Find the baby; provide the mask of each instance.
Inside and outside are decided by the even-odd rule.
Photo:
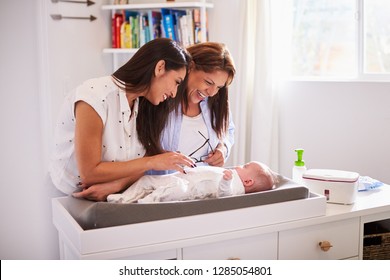
[[[227,169],[219,167],[209,166],[201,166],[191,169],[186,169],[186,174],[178,172],[164,175],[145,175],[138,180],[122,193],[118,194],[112,194],[107,197],[107,202],[125,203],[140,202],[138,203],[153,202],[180,201],[222,197],[269,190],[273,188],[277,182],[278,175],[263,163],[253,161],[241,166],[237,166]]]

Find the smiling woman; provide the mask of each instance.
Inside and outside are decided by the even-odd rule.
[[[191,159],[182,154],[174,152],[161,154],[160,135],[168,116],[168,108],[162,105],[167,98],[176,96],[178,86],[185,78],[189,64],[189,56],[187,52],[172,40],[160,38],[149,42],[139,49],[137,53],[111,76],[92,79],[85,82],[67,95],[57,125],[56,146],[50,168],[51,177],[56,187],[64,193],[93,200],[105,200],[109,194],[121,191],[126,185],[135,181],[148,169],[155,169],[159,170],[174,169],[183,172],[183,166],[192,167],[193,163]],[[157,111],[152,115],[146,104],[150,104],[156,107],[160,104]]]
[[[234,126],[229,108],[228,97],[228,88],[234,78],[235,72],[235,67],[231,54],[224,44],[213,42],[206,42],[191,46],[187,49],[192,57],[189,72],[185,82],[178,92],[178,96],[173,100],[169,101],[173,107],[166,127],[163,133],[162,148],[167,151],[179,151],[186,155],[191,155],[191,158],[202,159],[197,161],[197,165],[223,166],[229,155],[232,146],[234,142]],[[208,140],[208,145],[203,145],[206,138]]]

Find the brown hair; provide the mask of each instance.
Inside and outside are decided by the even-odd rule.
[[[218,94],[208,98],[208,103],[211,113],[211,121],[212,127],[220,138],[227,131],[229,120],[228,87],[234,79],[235,72],[235,68],[233,59],[225,44],[213,42],[206,42],[193,45],[187,48],[192,58],[194,70],[210,73],[220,70],[228,73],[228,80],[223,88],[219,89]],[[178,93],[178,97],[175,99],[176,107],[181,103],[184,107],[184,111],[188,109],[188,102],[187,87],[185,86],[179,88]],[[184,84],[187,85],[187,78]]]
[[[258,191],[270,190],[273,189],[278,182],[278,175],[274,172],[271,170],[269,170],[264,173],[260,174],[256,174],[255,178],[254,187],[255,190]]]
[[[148,90],[151,84],[151,80],[154,75],[154,71],[157,63],[161,60],[165,60],[165,67],[166,71],[177,70],[185,68],[187,73],[190,60],[189,53],[176,42],[170,39],[164,38],[159,38],[148,42],[144,45],[133,55],[129,61],[112,74],[112,76],[123,90],[138,93]],[[137,119],[137,133],[140,141],[146,149],[146,155],[154,155],[162,152],[160,140],[160,136],[166,122],[169,112],[169,106],[163,102],[156,106],[152,105],[145,97],[140,97]]]
[[[251,189],[251,192],[258,192],[268,190],[270,190],[276,187],[279,183],[281,176],[277,173],[272,170],[266,165],[262,163],[258,162],[256,162],[260,168],[253,179],[254,179],[254,183]]]

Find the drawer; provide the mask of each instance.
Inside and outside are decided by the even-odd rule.
[[[163,251],[150,253],[135,255],[118,258],[115,259],[126,260],[173,260],[177,259],[177,254],[176,249],[172,249],[172,250]]]
[[[188,260],[199,260],[203,259],[212,260],[237,259],[255,260],[264,259],[277,259],[277,232],[266,234],[222,241],[218,242],[195,246],[187,247],[183,248],[183,259]]]
[[[334,259],[344,259],[358,256],[359,236],[359,217],[345,220],[317,225],[291,230],[283,231],[279,233],[279,259],[313,259],[317,260]],[[322,250],[318,243],[328,241],[332,247],[330,247],[328,251]]]
[[[148,260],[169,260],[178,258],[177,251],[176,249],[171,249],[163,251],[149,252],[143,250],[139,250],[136,254],[130,249],[125,248],[116,250],[109,250],[102,252],[81,255],[69,242],[67,242],[60,233],[59,243],[60,247],[60,255],[61,259],[72,260],[80,259],[91,260]]]

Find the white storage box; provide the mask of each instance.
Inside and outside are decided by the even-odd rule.
[[[322,195],[324,195],[329,203],[350,204],[354,203],[356,198],[358,187],[358,182],[359,174],[355,172],[343,171],[339,170],[321,169],[310,169],[305,172],[303,176],[303,180],[304,184],[308,187],[310,191]]]

